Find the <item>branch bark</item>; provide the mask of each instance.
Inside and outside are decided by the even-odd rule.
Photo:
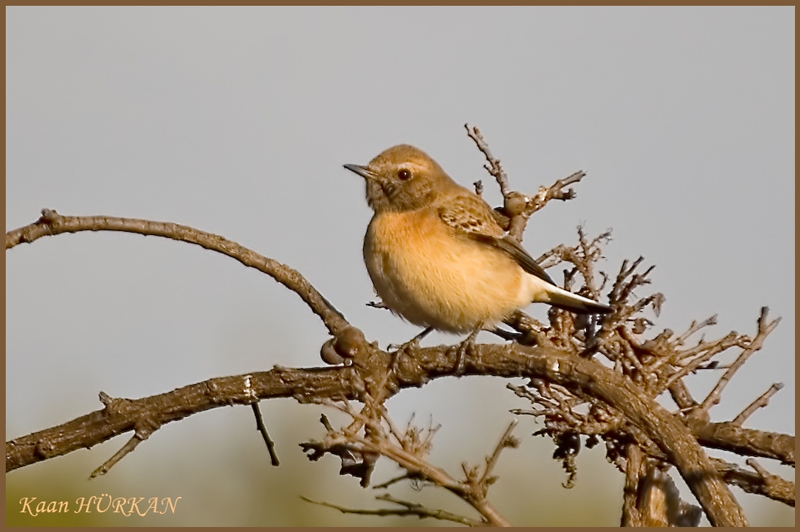
[[[119,399],[108,402],[105,408],[59,426],[12,440],[6,443],[7,471],[83,448],[88,448],[134,428],[138,419],[150,419],[161,425],[213,408],[235,404],[246,405],[258,400],[280,397],[292,397],[301,402],[330,398],[363,399],[365,383],[358,368],[352,367],[290,369],[277,367],[271,371],[212,379],[162,394],[137,400]],[[513,345],[478,345],[464,363],[465,375],[486,375],[545,379],[573,391],[597,397],[616,408],[651,439],[678,470],[698,500],[712,524],[722,526],[744,526],[746,521],[727,486],[688,428],[655,401],[645,397],[628,379],[592,360],[580,359],[551,348],[535,348]],[[402,356],[397,360],[392,390],[421,386],[433,379],[452,375],[452,352],[446,345],[418,350],[414,357]],[[375,347],[367,345],[368,356],[386,356]]]

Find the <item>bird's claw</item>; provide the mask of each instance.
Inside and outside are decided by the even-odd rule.
[[[456,356],[456,363],[452,375],[459,376],[463,375],[466,358],[473,355],[477,336],[481,329],[477,329],[471,333],[465,340],[456,346],[453,346]]]
[[[406,355],[413,358],[415,353],[417,352],[420,347],[420,336],[418,335],[401,345],[391,344],[387,347],[391,357],[390,368],[393,372],[396,368],[397,363],[401,355]]]
[[[401,352],[412,352],[420,348],[420,342],[419,338],[415,337],[410,340],[402,344],[388,344],[387,349],[393,354],[398,354]]]

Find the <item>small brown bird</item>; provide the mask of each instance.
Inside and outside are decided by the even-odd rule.
[[[427,328],[422,336],[431,329],[455,333],[464,333],[492,327],[515,311],[533,302],[544,302],[575,313],[589,314],[610,313],[610,307],[559,288],[530,255],[502,229],[493,216],[491,207],[476,194],[453,181],[437,163],[421,150],[409,145],[397,145],[381,153],[366,166],[348,164],[343,166],[366,179],[366,200],[374,212],[365,236],[363,250],[365,263],[376,292],[386,307],[410,322]]]

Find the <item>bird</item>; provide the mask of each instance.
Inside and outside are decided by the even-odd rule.
[[[499,225],[492,213],[492,208],[478,195],[454,181],[429,155],[414,146],[403,144],[386,149],[366,165],[344,164],[345,168],[364,178],[366,186],[366,200],[374,213],[368,225],[363,244],[363,258],[375,290],[383,305],[408,322],[426,328],[414,340],[418,340],[432,330],[461,334],[469,332],[472,339],[482,329],[489,330],[516,311],[534,302],[542,302],[577,314],[604,314],[612,312],[611,307],[560,288],[528,252]]]

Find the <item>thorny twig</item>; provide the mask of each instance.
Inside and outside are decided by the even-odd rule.
[[[464,466],[466,480],[458,481],[444,471],[428,463],[425,457],[430,449],[431,438],[436,429],[420,430],[410,424],[403,432],[391,421],[385,408],[374,408],[371,417],[365,414],[364,410],[357,411],[347,402],[324,401],[323,403],[348,414],[368,429],[363,436],[347,431],[328,430],[325,441],[302,444],[306,451],[312,451],[315,459],[328,452],[342,456],[344,448],[356,457],[369,453],[375,453],[391,459],[406,470],[406,474],[379,485],[382,489],[403,478],[426,481],[444,488],[458,496],[468,503],[482,515],[484,524],[496,526],[506,526],[510,525],[486,499],[488,488],[495,480],[491,473],[503,448],[516,446],[517,442],[510,434],[516,423],[512,423],[503,435],[494,452],[488,459],[481,475],[475,474],[475,469]],[[439,511],[416,508],[428,517],[436,517]]]

